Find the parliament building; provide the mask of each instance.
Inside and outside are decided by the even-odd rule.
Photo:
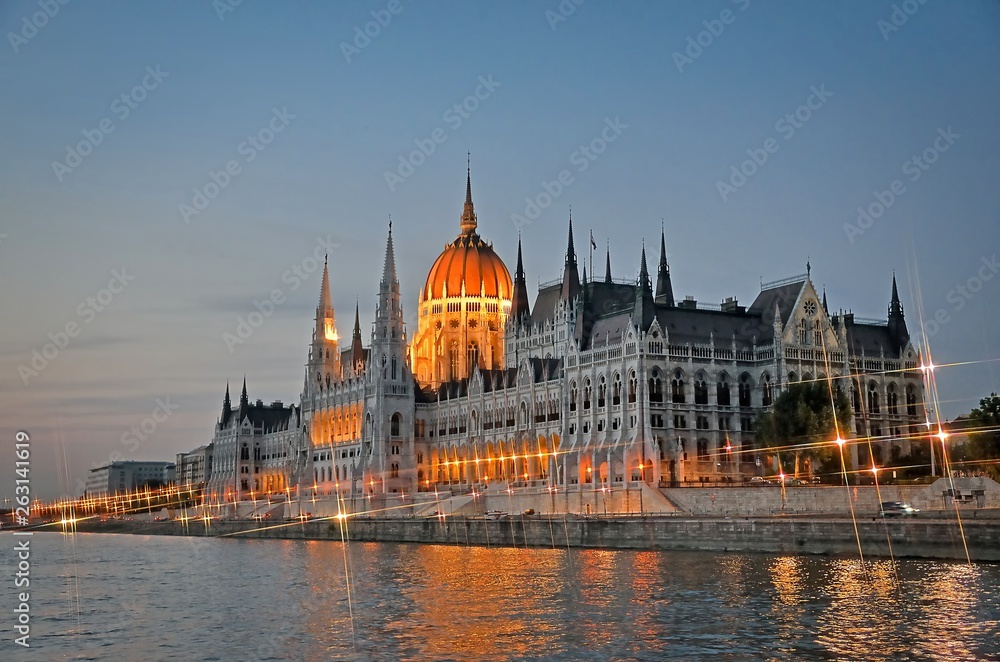
[[[203,484],[218,498],[236,500],[294,491],[356,499],[489,489],[591,490],[645,483],[653,488],[709,480],[741,480],[774,472],[766,453],[754,444],[754,422],[788,383],[830,378],[851,397],[855,415],[845,437],[870,437],[873,444],[849,445],[855,467],[885,462],[910,453],[908,438],[925,423],[919,355],[909,337],[894,277],[886,320],[863,320],[843,311],[832,315],[809,273],[763,285],[748,307],[731,297],[716,305],[675,297],[662,228],[654,277],[644,250],[638,251],[636,275],[613,277],[608,257],[603,276],[588,274],[578,261],[570,218],[561,280],[540,285],[531,304],[519,240],[514,276],[480,230],[468,177],[458,234],[434,261],[416,302],[417,329],[406,329],[390,223],[372,333],[363,335],[357,308],[349,341],[339,335],[325,266],[301,396],[296,404],[250,402],[245,384],[236,406],[227,391],[212,443],[177,458],[177,480]]]

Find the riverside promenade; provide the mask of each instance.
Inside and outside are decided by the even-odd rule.
[[[472,516],[409,518],[366,517],[324,518],[305,521],[271,522],[208,520],[149,522],[114,520],[82,520],[72,528],[78,532],[264,539],[316,540],[528,547],[634,549],[850,556],[916,558],[963,561],[1000,561],[1000,512],[989,509],[962,516],[961,527],[954,513],[940,512],[931,517],[897,519],[802,516],[746,517],[696,517],[675,515],[601,517],[520,515],[494,520]],[[57,524],[53,530],[64,530]]]

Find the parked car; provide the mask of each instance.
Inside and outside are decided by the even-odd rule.
[[[765,479],[761,476],[752,476],[750,480],[751,483],[766,483]]]
[[[907,503],[895,501],[885,502],[880,503],[880,514],[883,518],[896,517],[902,517],[915,516],[919,511]]]

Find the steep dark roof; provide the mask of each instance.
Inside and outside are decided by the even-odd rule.
[[[780,311],[782,325],[786,324],[792,312],[794,305],[805,282],[804,280],[768,289],[762,290],[746,312],[770,319],[777,302]]]
[[[887,358],[899,358],[900,354],[895,339],[890,331],[886,326],[871,324],[848,323],[846,326],[848,342],[851,353],[858,355],[864,354],[868,357],[878,357],[884,352]]]

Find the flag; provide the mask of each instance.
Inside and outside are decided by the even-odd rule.
[[[590,234],[590,238],[591,248],[595,250],[597,249],[597,245],[594,239],[593,234],[591,229]]]

